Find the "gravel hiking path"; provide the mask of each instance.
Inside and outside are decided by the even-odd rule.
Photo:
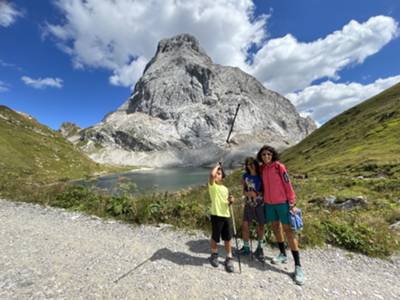
[[[221,247],[221,265],[214,269],[208,262],[209,250],[208,237],[199,232],[191,233],[175,230],[168,226],[137,226],[99,218],[55,208],[46,208],[38,205],[0,200],[0,299],[190,299],[374,299],[400,299],[400,259],[397,255],[389,260],[375,259],[330,247],[302,251],[301,255],[306,281],[302,287],[295,285],[291,277],[294,261],[290,258],[288,264],[275,266],[269,263],[264,267],[258,262],[242,257],[242,273],[238,274],[238,265],[235,261],[235,274],[226,273],[222,264],[223,252]],[[270,257],[277,253],[276,249],[265,248],[265,254]]]

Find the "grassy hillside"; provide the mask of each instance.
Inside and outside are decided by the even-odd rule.
[[[400,83],[391,88],[360,104],[346,111],[325,124],[297,145],[284,152],[282,158],[295,173],[325,174],[337,174],[357,176],[359,175],[371,177],[382,175],[400,177]]]
[[[300,143],[282,153],[281,159],[287,166],[291,174],[305,175],[293,179],[299,205],[304,209],[306,226],[304,232],[304,242],[314,244],[326,242],[372,255],[384,256],[400,249],[400,230],[389,226],[400,222],[400,83],[391,88],[356,106],[339,115],[314,132]],[[368,204],[344,210],[326,206],[326,199],[331,196],[336,197],[338,203],[350,198],[363,197]]]
[[[27,185],[32,184],[38,185],[61,180],[65,180],[84,177],[105,170],[105,167],[97,164],[88,158],[58,133],[39,123],[34,119],[14,111],[4,106],[0,106],[0,194],[11,193],[23,190]]]

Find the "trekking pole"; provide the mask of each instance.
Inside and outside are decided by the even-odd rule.
[[[238,243],[236,227],[234,215],[233,211],[233,207],[231,204],[230,206],[231,215],[233,226],[234,235],[235,239],[236,249],[238,249],[239,251]],[[240,253],[238,250],[238,259],[239,269],[239,273],[241,273],[241,266],[240,257]]]
[[[253,259],[252,244],[251,230],[249,235],[250,241],[250,257],[252,261]]]
[[[230,209],[233,226],[234,235],[235,239],[236,249],[239,250],[237,235],[235,220],[234,216],[233,207],[231,203],[230,205]],[[226,142],[229,146],[229,140],[231,133],[232,133],[234,124],[240,107],[240,102],[237,106],[235,113],[230,130],[228,136],[226,140]],[[240,254],[238,250],[238,259],[239,269],[239,273],[241,273],[241,269]],[[222,164],[222,159],[221,162],[220,164]]]
[[[229,139],[232,132],[235,121],[240,107],[240,102],[237,106],[234,117],[232,123],[228,136],[226,141],[229,145]]]
[[[251,228],[253,224],[253,218],[251,221],[251,224],[249,224],[249,233],[250,241],[252,241],[252,236],[251,238],[252,233],[251,232]],[[256,219],[256,211],[255,207],[252,208],[253,211],[253,215]],[[253,260],[254,256],[253,258],[252,245],[251,247],[251,260]],[[257,235],[257,228],[256,230],[256,237]]]

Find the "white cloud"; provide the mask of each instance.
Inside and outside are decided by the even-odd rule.
[[[202,46],[217,64],[236,66],[253,75],[267,87],[284,94],[297,103],[298,109],[304,114],[311,115],[318,122],[322,123],[343,110],[369,97],[394,83],[397,77],[382,79],[366,86],[356,83],[337,84],[331,81],[340,79],[340,71],[364,62],[368,57],[378,52],[388,43],[399,36],[399,25],[393,18],[386,16],[374,16],[364,22],[350,21],[340,29],[316,40],[307,43],[300,41],[291,34],[267,40],[267,23],[269,15],[254,17],[255,6],[252,0],[199,0],[195,1],[179,0],[120,0],[116,1],[94,0],[54,0],[64,17],[58,24],[47,24],[46,34],[56,39],[58,46],[72,57],[73,65],[78,68],[104,68],[110,70],[109,82],[114,85],[132,87],[141,75],[145,65],[155,55],[156,45],[161,39],[185,32],[192,34],[198,38]],[[256,45],[258,49],[249,64],[250,47]],[[322,84],[311,86],[314,81],[323,79],[331,79]]]
[[[0,92],[4,92],[9,90],[9,85],[2,81],[0,81]]]
[[[14,64],[6,62],[1,59],[0,60],[0,66],[6,68],[11,68],[19,71],[23,71],[24,70],[20,67]]]
[[[364,85],[357,83],[335,83],[331,81],[326,81],[321,84],[308,87],[300,92],[287,94],[286,97],[291,100],[300,112],[304,114],[309,115],[321,125],[336,115],[361,102],[400,82],[400,75],[397,76],[390,77],[383,79],[379,79],[370,84]]]
[[[27,76],[22,76],[21,79],[25,84],[34,88],[39,89],[43,89],[49,87],[58,88],[62,88],[63,86],[63,80],[59,78],[52,78],[46,77],[48,78],[42,78],[34,79]]]
[[[132,79],[137,79],[141,77],[144,69],[147,63],[146,59],[142,57],[140,57],[136,60],[131,62],[131,64],[122,66],[122,67],[116,70],[114,70],[114,74],[110,78],[110,83],[114,85],[126,86],[130,86],[132,83]]]
[[[184,32],[192,34],[198,38],[202,46],[216,63],[238,66],[244,69],[248,67],[246,63],[247,51],[254,44],[260,45],[266,36],[265,26],[267,19],[266,14],[254,19],[253,12],[255,8],[252,0],[199,0],[195,1],[179,0],[165,0],[143,1],[122,0],[116,1],[92,0],[83,1],[77,0],[57,0],[56,3],[66,19],[58,24],[47,24],[47,33],[56,38],[61,49],[72,56],[74,67],[99,67],[111,70],[113,74],[110,79],[111,83],[130,87],[140,76],[145,64],[154,54],[159,40]]]
[[[374,54],[398,35],[398,24],[393,18],[385,16],[375,16],[363,23],[352,20],[341,29],[311,43],[302,43],[290,34],[280,38],[271,39],[265,42],[267,36],[266,25],[269,16],[263,15],[255,20],[254,15],[255,7],[252,0],[200,0],[196,1],[172,0],[139,1],[125,0],[113,1],[95,0],[57,0],[56,3],[66,19],[58,24],[48,24],[47,33],[56,38],[61,49],[71,55],[75,68],[98,67],[110,69],[113,73],[109,80],[114,85],[131,86],[140,76],[145,64],[154,54],[158,41],[166,37],[170,37],[183,31],[195,35],[212,59],[219,64],[237,66],[255,76],[268,87],[281,93],[287,93],[300,90],[308,86],[314,81],[325,77],[335,79],[339,78],[338,72],[348,66],[361,63],[369,56]],[[249,49],[253,44],[262,48],[255,54],[251,65],[245,62],[249,55]]]
[[[268,87],[281,93],[287,93],[300,90],[308,86],[314,81],[325,77],[335,79],[339,79],[339,73],[344,67],[362,63],[367,57],[376,53],[386,44],[398,36],[398,24],[393,18],[385,16],[376,16],[361,24],[356,21],[352,20],[340,30],[328,35],[324,38],[308,43],[303,43],[296,40],[296,38],[289,34],[284,37],[270,40],[259,50],[255,56],[252,68],[252,73]]]
[[[17,18],[23,16],[22,12],[17,10],[13,4],[8,2],[8,1],[1,0],[0,3],[0,26],[7,27],[11,25],[15,22]]]

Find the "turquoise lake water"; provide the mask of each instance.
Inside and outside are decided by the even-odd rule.
[[[192,168],[178,168],[160,169],[142,170],[105,176],[89,182],[84,182],[82,181],[78,183],[87,186],[91,186],[115,194],[123,192],[134,194],[139,194],[165,192],[174,192],[183,189],[207,184],[208,178],[210,172],[209,168],[194,167]]]

